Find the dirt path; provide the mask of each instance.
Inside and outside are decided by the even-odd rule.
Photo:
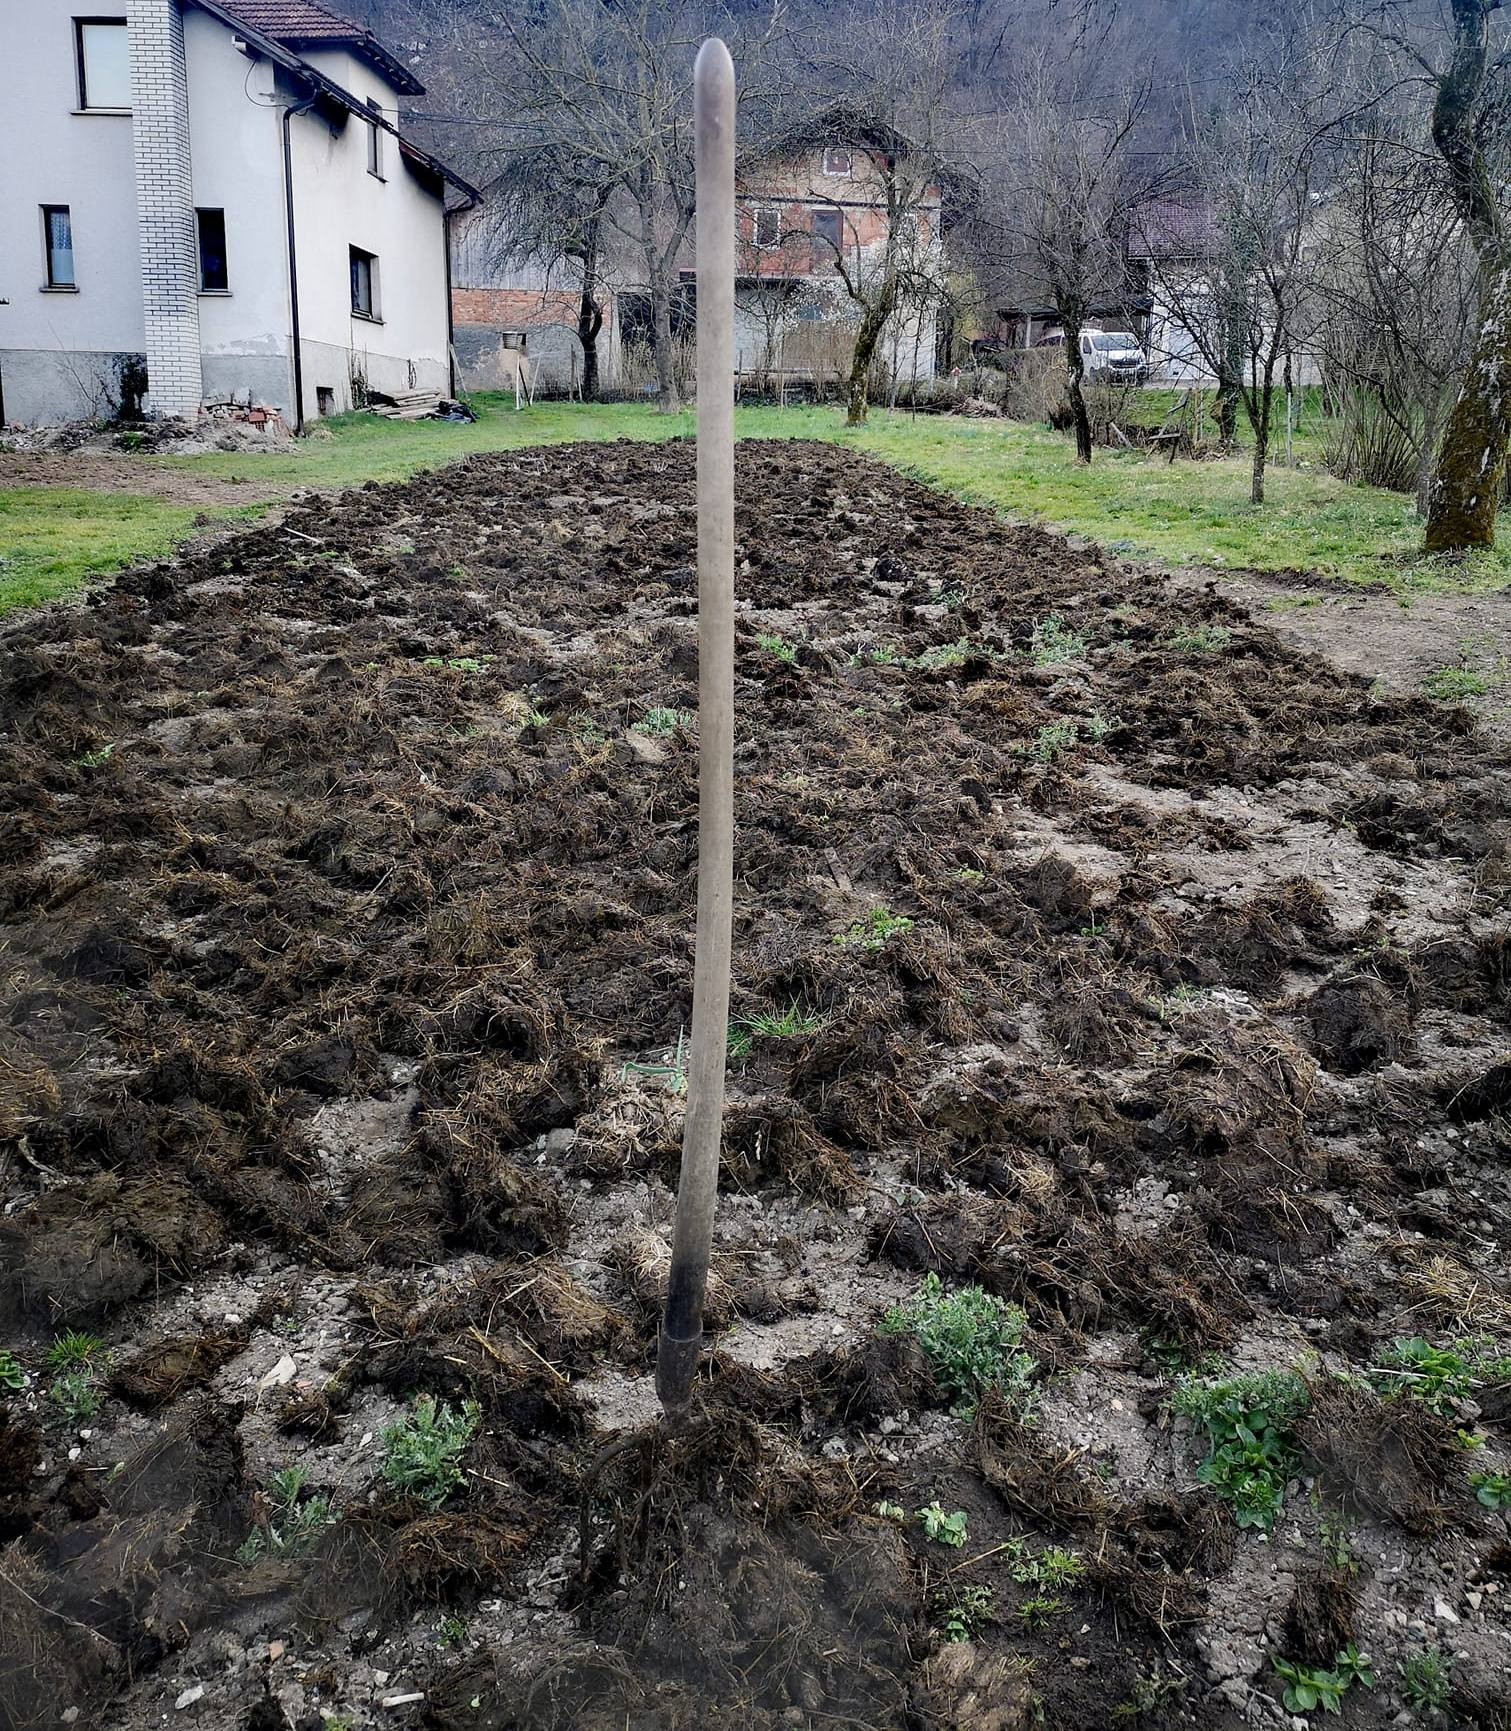
[[[833,445],[743,444],[739,453],[738,848],[732,1059],[710,1339],[697,1422],[675,1439],[654,1428],[649,1380],[682,1113],[678,1052],[689,1009],[697,834],[692,447],[618,443],[483,457],[400,484],[334,496],[0,633],[0,1338],[18,1361],[0,1395],[0,1636],[0,1720],[41,1731],[68,1701],[84,1725],[271,1731],[341,1720],[363,1731],[785,1731],[786,1726],[1286,1729],[1275,1658],[1324,1669],[1356,1641],[1379,1679],[1349,1690],[1348,1724],[1399,1724],[1402,1665],[1442,1648],[1460,1721],[1489,1728],[1511,1713],[1511,1529],[1493,1488],[1511,1471],[1510,754],[1459,709],[1382,689],[1288,643],[1233,602],[963,506]],[[877,1328],[930,1274],[973,1298],[997,1336]],[[47,1350],[64,1328],[98,1334],[61,1372]]]

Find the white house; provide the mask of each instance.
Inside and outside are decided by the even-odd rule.
[[[6,168],[0,179],[0,420],[40,423],[107,412],[146,389],[145,408],[161,416],[194,417],[204,401],[237,396],[278,408],[292,424],[349,407],[368,389],[451,388],[448,196],[462,208],[478,198],[467,184],[398,133],[398,101],[423,87],[370,33],[311,0],[7,0],[0,7],[0,61],[8,74],[1,130]]]

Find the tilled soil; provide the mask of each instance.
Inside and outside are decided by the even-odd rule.
[[[1345,1722],[1383,1726],[1404,1710],[1401,1663],[1441,1647],[1460,1723],[1508,1724],[1508,1517],[1474,1498],[1468,1475],[1511,1465],[1508,1387],[1490,1383],[1443,1416],[1359,1382],[1397,1337],[1509,1336],[1511,758],[1460,709],[1396,696],[1287,647],[1229,603],[970,509],[829,445],[740,446],[735,1018],[796,1011],[789,1034],[742,1034],[732,1069],[709,1360],[690,1429],[661,1434],[648,1381],[682,1113],[677,1052],[690,1007],[696,828],[696,651],[691,448],[626,444],[504,455],[310,504],[203,554],[126,575],[82,610],[43,615],[0,640],[0,1337],[20,1362],[0,1427],[0,1725],[659,1729],[1287,1724],[1272,1655],[1324,1664],[1347,1639],[1372,1653],[1378,1684],[1347,1693]],[[1177,1371],[1206,1360],[1246,1369],[1299,1365],[1314,1388],[1298,1472],[1271,1535],[1247,1531],[1196,1473],[1201,1448],[1163,1403]],[[931,1270],[1023,1305],[1040,1400],[1028,1421],[997,1395],[956,1418],[915,1348],[875,1324]],[[479,1407],[463,1485],[435,1507],[382,1477],[383,1435],[416,1392]],[[45,1354],[62,1329],[97,1332],[98,1414],[64,1413]],[[272,1475],[297,1464],[338,1519],[287,1545]],[[1037,1608],[1021,1560],[1052,1542],[1076,1551],[1081,1572]],[[938,1503],[969,1522],[958,1551],[875,1511]],[[992,1591],[966,1642],[941,1634],[972,1586]]]

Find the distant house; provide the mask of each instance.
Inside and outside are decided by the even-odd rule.
[[[235,396],[278,408],[292,424],[359,403],[367,389],[449,388],[448,206],[476,203],[474,189],[398,133],[398,101],[423,87],[373,35],[315,0],[114,0],[118,13],[73,11],[79,0],[7,0],[0,12],[0,57],[6,66],[5,173],[0,179],[0,415],[32,424],[105,413],[144,394],[148,412],[192,418],[206,401]]]
[[[882,164],[885,144],[875,130],[822,121],[740,174],[737,192],[736,364],[743,382],[810,381],[847,375],[859,314],[845,293],[836,262],[841,253],[851,273],[877,269],[891,229]],[[479,389],[500,383],[499,350],[523,332],[539,386],[570,391],[582,380],[582,349],[577,334],[582,278],[575,260],[518,261],[482,211],[456,222],[453,251],[453,300],[457,347],[465,384]],[[941,196],[933,185],[917,189],[900,212],[896,254],[903,262],[904,298],[883,336],[879,357],[890,378],[931,379],[936,371],[936,331],[942,294]],[[594,295],[603,321],[597,344],[602,385],[613,392],[649,389],[650,300],[639,251],[611,205]],[[673,311],[673,332],[691,339],[696,313],[695,254],[690,238],[679,261],[679,288]]]

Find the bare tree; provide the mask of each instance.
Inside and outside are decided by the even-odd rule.
[[[1195,261],[1152,249],[1152,271],[1177,323],[1214,377],[1236,390],[1253,435],[1251,502],[1263,503],[1278,373],[1303,344],[1310,310],[1316,304],[1311,291],[1315,205],[1328,184],[1348,99],[1310,33],[1292,28],[1242,52],[1229,71],[1229,85],[1219,108],[1192,106],[1181,147],[1179,173],[1207,237],[1206,256]]]
[[[1105,99],[1096,95],[1101,70],[1040,53],[1022,65],[1008,108],[980,130],[978,159],[980,198],[975,229],[978,253],[987,269],[1013,283],[1018,300],[1039,293],[1051,303],[1064,334],[1067,388],[1079,461],[1091,463],[1094,438],[1084,390],[1086,376],[1080,337],[1098,306],[1123,303],[1129,293],[1127,242],[1130,213],[1151,191],[1150,164],[1133,154],[1133,138],[1148,105],[1148,85],[1128,86]]]

